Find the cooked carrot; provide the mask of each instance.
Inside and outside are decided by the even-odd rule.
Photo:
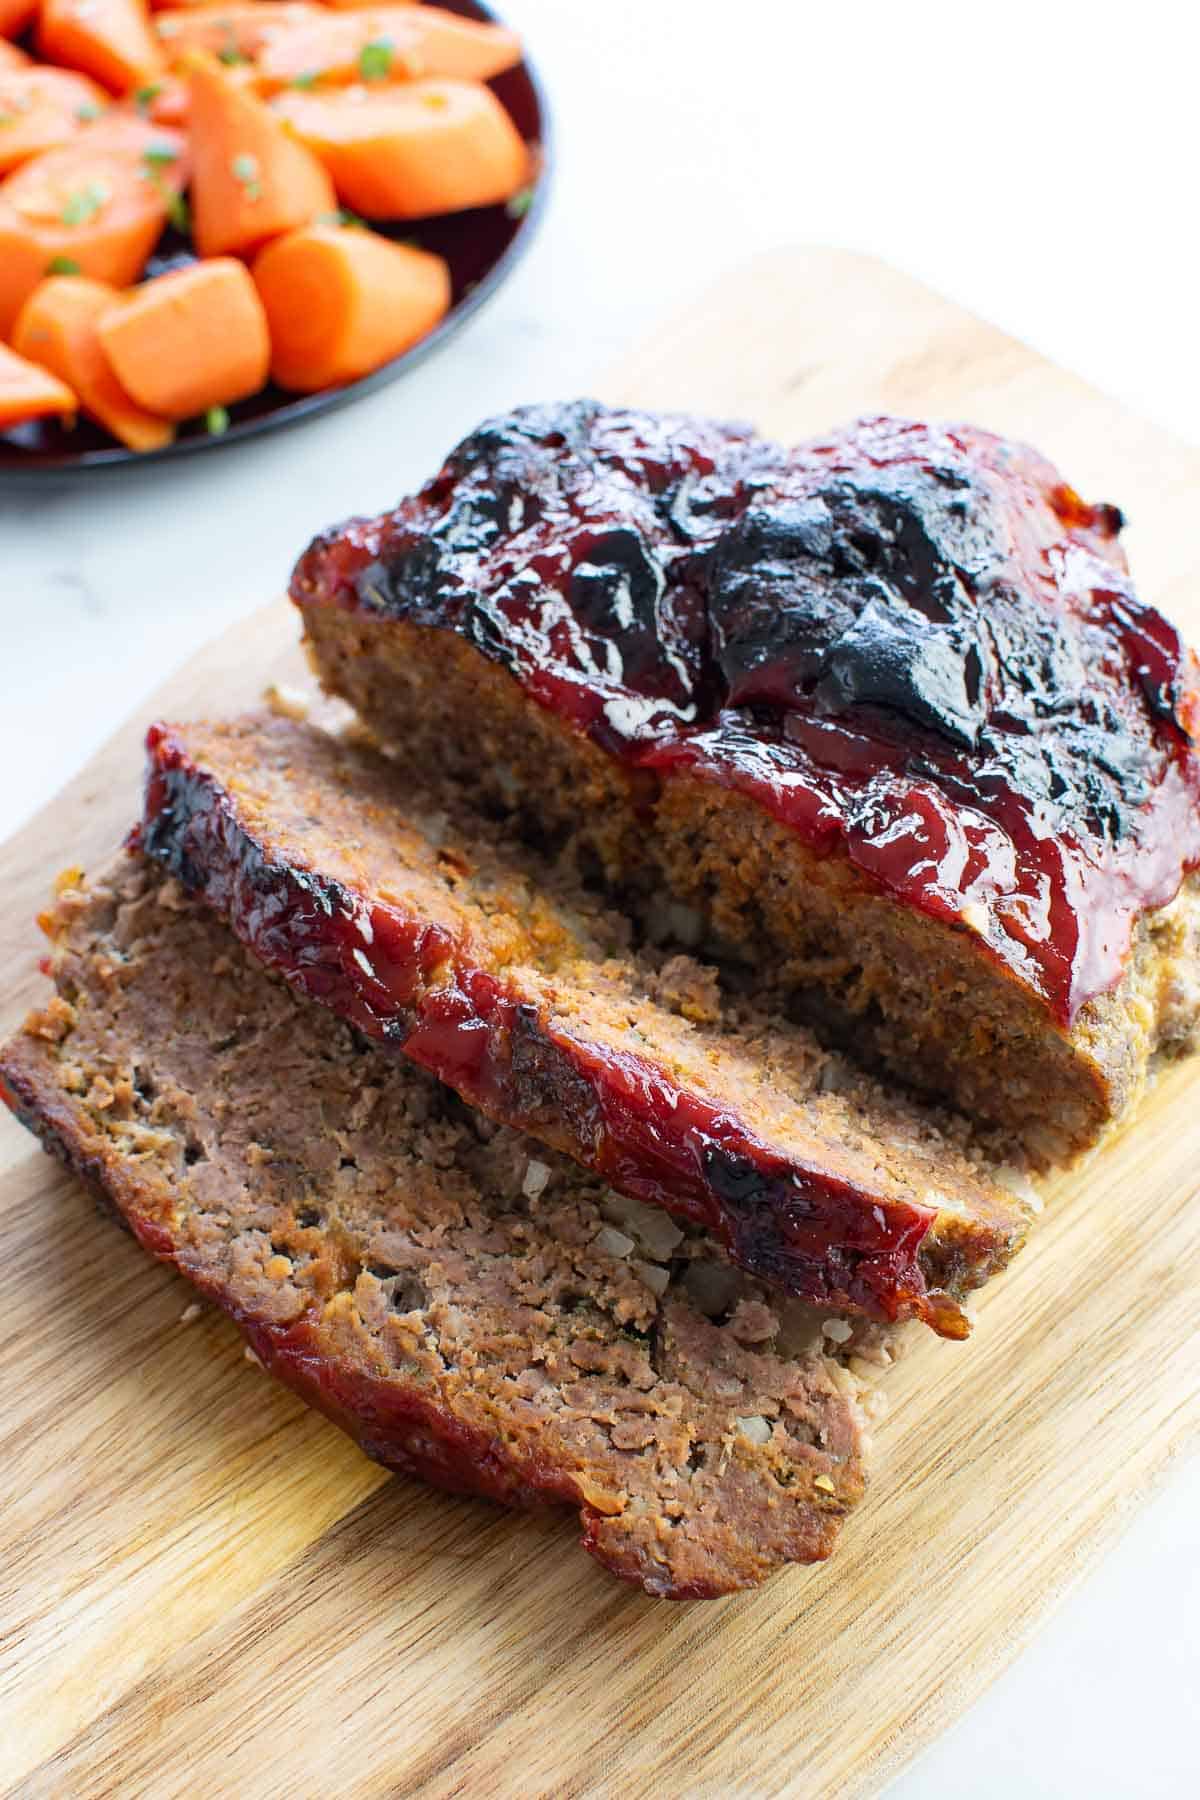
[[[333,210],[336,200],[331,179],[321,164],[256,96],[239,88],[217,61],[199,51],[188,55],[190,139],[193,165],[192,186],[193,238],[201,257],[251,252],[270,239]]]
[[[420,53],[421,39],[415,20],[422,7],[383,7],[362,11],[333,12],[317,7],[308,19],[282,24],[261,42],[256,59],[264,92],[296,85],[344,85],[366,78],[381,83],[410,80],[425,72]]]
[[[186,78],[172,71],[134,93],[130,98],[137,115],[155,124],[186,128],[188,121],[189,88]],[[227,66],[227,76],[234,84],[257,91],[257,75],[253,63],[247,62]]]
[[[243,263],[222,256],[165,274],[134,289],[102,318],[98,328],[101,345],[121,385],[146,409],[178,421],[232,403],[259,391],[267,383],[271,349],[266,316],[254,282]]]
[[[72,386],[82,409],[129,449],[144,452],[160,449],[173,440],[174,428],[167,420],[141,409],[121,386],[102,349],[97,332],[98,321],[122,298],[116,289],[105,283],[74,276],[52,277],[40,283],[22,307],[13,332],[13,342],[24,355]]]
[[[477,83],[431,79],[379,90],[354,88],[331,94],[294,92],[278,95],[272,104],[298,138],[325,164],[344,203],[365,217],[379,219],[418,218],[506,201],[530,180],[530,153],[505,109],[489,88]]]
[[[79,148],[121,151],[142,159],[142,175],[149,183],[174,193],[181,191],[187,184],[189,163],[187,139],[183,132],[145,117],[135,109],[119,105],[111,107],[96,123],[88,126],[79,143]]]
[[[428,334],[444,315],[450,303],[450,275],[443,259],[412,247],[395,244],[367,230],[320,223],[294,232],[269,244],[256,259],[252,270],[270,327],[273,377],[281,387],[307,393],[354,380],[385,364]]]
[[[6,336],[25,299],[48,273],[81,273],[123,288],[137,279],[166,222],[170,198],[176,193],[180,174],[177,136],[139,119],[105,117],[73,143],[31,159],[0,184],[0,337]],[[147,145],[159,144],[159,152],[144,156]]]
[[[242,0],[235,5],[206,4],[158,15],[153,22],[153,28],[167,61],[173,63],[192,50],[203,50],[222,59],[228,67],[238,67],[241,60],[250,61],[260,53],[265,43],[277,32],[298,27],[323,16],[324,7],[297,0]]]
[[[71,141],[110,104],[108,94],[84,75],[54,68],[31,66],[16,71],[0,70],[0,176],[35,155]]]
[[[487,80],[522,61],[520,39],[503,27],[462,19],[433,6],[395,6],[349,11],[282,25],[265,36],[256,58],[265,92],[300,84],[345,85],[362,80],[381,84],[427,76],[447,76],[471,80]]]
[[[16,351],[0,344],[0,429],[47,416],[73,417],[78,408],[78,401],[72,389],[45,369]]]
[[[158,125],[185,126],[187,117],[187,83],[176,74],[166,74],[143,86],[131,97],[138,115]]]
[[[39,53],[50,62],[85,72],[115,93],[124,94],[155,78],[165,67],[162,53],[151,31],[145,0],[42,0],[36,39]]]
[[[37,9],[38,0],[0,0],[0,37],[5,39],[14,38],[21,34],[31,21]]]

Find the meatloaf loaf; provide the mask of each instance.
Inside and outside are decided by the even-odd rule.
[[[695,961],[631,949],[628,922],[507,829],[474,811],[456,786],[299,722],[254,714],[232,723],[153,727],[142,839],[144,850],[219,911],[242,940],[295,987],[438,1076],[494,1119],[529,1131],[631,1195],[705,1227],[741,1267],[798,1297],[888,1320],[919,1317],[948,1337],[967,1334],[964,1298],[1018,1248],[1029,1220],[1026,1200],[975,1156],[962,1124],[896,1096],[825,1050],[805,1028],[777,1023]]]
[[[1136,1100],[1153,1054],[1192,1041],[1200,1014],[1200,770],[1196,665],[1173,627],[1134,592],[1119,545],[1117,509],[1085,504],[1040,455],[979,430],[875,418],[788,451],[735,427],[583,404],[519,409],[467,437],[424,490],[381,518],[356,520],[315,540],[291,583],[321,680],[415,762],[435,759],[631,890],[667,928],[711,936],[772,971],[785,1002],[901,1076],[1018,1135],[1043,1161],[1087,1147]]]
[[[617,1195],[564,1160],[467,1111],[447,1089],[272,979],[212,915],[141,857],[127,856],[88,889],[68,883],[48,919],[56,994],[0,1054],[0,1090],[20,1117],[111,1204],[143,1244],[232,1317],[263,1364],[390,1466],[450,1489],[486,1494],[512,1505],[555,1504],[579,1510],[585,1547],[609,1569],[658,1596],[711,1596],[755,1584],[781,1563],[824,1558],[863,1488],[868,1420],[879,1400],[871,1378],[892,1356],[887,1332],[779,1301],[723,1263],[711,1241]]]

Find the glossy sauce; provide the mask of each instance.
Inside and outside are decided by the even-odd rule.
[[[517,676],[537,703],[570,720],[633,768],[698,776],[746,793],[818,851],[845,853],[869,880],[910,906],[978,935],[985,949],[1065,1023],[1120,979],[1137,916],[1170,900],[1200,857],[1197,667],[1172,625],[1136,597],[1118,545],[1120,513],[1084,503],[1037,454],[975,429],[872,418],[791,451],[755,438],[746,428],[577,405],[519,410],[473,433],[421,493],[378,521],[358,521],[317,541],[297,566],[293,594],[458,631]]]
[[[450,931],[319,877],[242,828],[235,799],[191,760],[169,727],[153,726],[148,737],[150,764],[139,847],[214,907],[244,943],[304,996],[326,1006],[371,1038],[401,1051],[484,1111],[522,1130],[558,1119],[564,1135],[546,1138],[601,1174],[623,1192],[708,1227],[740,1265],[785,1290],[812,1300],[888,1319],[919,1317],[943,1335],[963,1338],[969,1329],[960,1304],[927,1280],[923,1245],[937,1217],[936,1203],[863,1188],[834,1169],[780,1154],[728,1111],[677,1085],[650,1059],[609,1050],[535,1015],[533,1008],[477,964]],[[955,1253],[980,1265],[971,1286],[1011,1253],[1021,1227],[1015,1215],[987,1217]]]

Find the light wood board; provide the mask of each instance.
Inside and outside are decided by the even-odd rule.
[[[1033,1246],[982,1299],[975,1339],[964,1348],[927,1339],[889,1381],[893,1409],[879,1435],[873,1488],[832,1561],[725,1602],[671,1607],[620,1587],[576,1550],[571,1522],[522,1518],[389,1479],[246,1361],[232,1328],[213,1316],[182,1322],[190,1293],[103,1220],[9,1119],[0,1123],[0,1278],[6,1340],[0,1418],[0,1789],[29,1795],[672,1796],[869,1794],[979,1693],[1200,1428],[1200,1342],[1193,1327],[1200,1254],[1200,1132],[1196,1065],[1162,1082],[1132,1132],[1057,1190]],[[727,279],[601,385],[605,397],[751,417],[768,431],[793,438],[870,409],[959,417],[1027,437],[1057,459],[1083,493],[1127,508],[1133,564],[1144,590],[1200,635],[1200,456],[903,276],[862,258],[815,250],[775,255]],[[186,669],[0,857],[0,988],[6,1029],[39,990],[32,917],[59,865],[103,860],[136,811],[142,729],[153,712],[223,711],[255,698],[268,674],[297,670],[290,610],[280,603],[236,628]]]

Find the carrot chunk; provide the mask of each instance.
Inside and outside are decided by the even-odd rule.
[[[254,94],[241,90],[216,60],[198,51],[189,55],[189,126],[193,167],[192,190],[193,238],[201,257],[251,252],[270,239],[333,210],[337,202],[330,177],[317,159]]]
[[[100,343],[120,384],[147,410],[179,421],[233,403],[261,390],[268,378],[270,354],[267,319],[254,282],[244,264],[232,258],[216,258],[159,276],[133,290],[104,315],[98,326]]]
[[[285,29],[299,26],[324,15],[324,7],[299,0],[241,0],[233,5],[203,4],[158,15],[152,26],[167,61],[174,62],[193,50],[203,50],[222,59],[227,67],[238,68],[243,60],[251,63],[272,36]]]
[[[115,93],[124,94],[148,82],[164,70],[164,59],[151,30],[145,0],[42,0],[37,30],[37,49],[47,61],[84,72]]]
[[[387,6],[332,14],[317,8],[311,18],[282,24],[264,37],[256,56],[264,90],[271,91],[301,82],[344,86],[361,80],[383,84],[429,75],[486,81],[521,62],[521,41],[507,28],[464,19],[431,6]]]
[[[132,451],[147,452],[163,448],[173,440],[173,425],[139,407],[121,385],[100,345],[97,327],[100,319],[121,299],[117,290],[105,283],[71,276],[45,279],[26,300],[15,325],[13,340],[21,353],[72,386],[83,410]]]
[[[395,244],[367,230],[319,223],[286,235],[267,246],[253,264],[253,276],[267,314],[272,346],[272,373],[279,386],[306,393],[360,378],[403,352],[431,331],[450,306],[450,278],[442,258],[409,246]]]
[[[69,419],[77,412],[78,404],[74,391],[62,381],[16,351],[0,343],[0,429],[47,416],[58,415]]]
[[[0,176],[5,174],[33,156],[68,142],[79,135],[109,104],[109,94],[84,75],[54,68],[29,66],[11,72],[0,67]]]
[[[0,183],[0,336],[6,336],[26,298],[47,274],[83,274],[122,288],[136,281],[166,222],[171,196],[177,194],[182,162],[177,136],[131,116],[103,118],[70,144],[31,159]]]
[[[360,87],[329,94],[294,92],[279,95],[272,104],[299,140],[325,164],[345,205],[374,220],[419,218],[506,201],[530,180],[530,152],[495,94],[483,84],[438,79],[420,81],[379,90]]]

